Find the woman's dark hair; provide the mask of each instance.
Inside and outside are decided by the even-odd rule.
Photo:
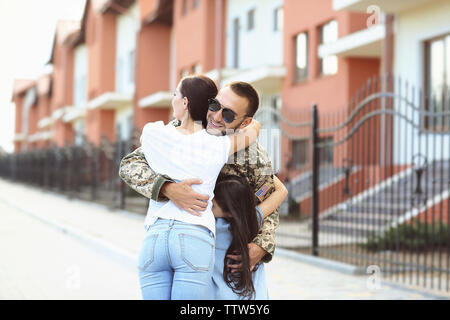
[[[208,99],[217,97],[218,90],[216,85],[213,80],[203,75],[189,75],[191,76],[184,77],[181,81],[180,91],[183,97],[188,97],[188,111],[191,118],[195,121],[201,121],[205,129],[207,125]]]
[[[236,293],[244,297],[250,297],[255,293],[249,259],[248,244],[257,236],[259,229],[255,206],[255,202],[254,193],[246,179],[246,178],[233,175],[219,175],[214,191],[216,201],[223,211],[231,214],[231,218],[226,220],[230,222],[229,230],[232,236],[232,240],[225,256],[223,277],[228,286]],[[228,260],[227,255],[238,251],[242,258],[242,271],[233,273],[227,268]]]

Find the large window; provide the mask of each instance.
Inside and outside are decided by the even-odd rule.
[[[202,73],[202,69],[200,64],[198,63],[197,63],[193,65],[192,68],[192,74],[198,74]]]
[[[309,160],[309,140],[305,139],[306,140],[296,140],[292,141],[292,166],[295,170],[296,169],[300,168],[308,164]]]
[[[305,32],[298,34],[295,38],[295,81],[298,82],[307,79],[308,75],[308,34]]]
[[[426,74],[425,79],[426,101],[425,101],[427,110],[433,112],[441,112],[450,110],[450,99],[449,95],[450,79],[450,34],[446,34],[446,35],[436,38],[425,43],[426,55]],[[444,130],[448,130],[450,127],[450,116],[446,116],[444,117],[427,117],[425,123],[427,129],[439,131]]]
[[[334,42],[338,39],[338,26],[337,21],[333,20],[320,27],[320,44],[325,44],[329,43]],[[338,65],[338,60],[336,55],[331,55],[320,59],[319,68],[321,69],[319,70],[321,75],[331,75],[337,73]]]
[[[323,164],[333,165],[334,154],[333,137],[327,137],[325,138],[321,138],[319,139],[319,143],[324,144],[319,150],[319,155],[320,163]]]
[[[87,54],[87,49],[86,45],[80,45],[75,49],[74,60],[74,91],[73,102],[74,106],[84,107],[87,99]]]
[[[181,13],[183,14],[181,15],[185,15],[187,14],[188,6],[188,0],[183,0],[182,6],[181,10],[182,9]]]
[[[135,61],[136,37],[139,26],[139,19],[136,10],[137,7],[133,7],[127,14],[123,14],[118,17],[117,25],[116,46],[116,80],[115,78],[116,91],[121,93],[128,94],[134,93],[135,87]]]
[[[283,30],[284,18],[284,12],[282,7],[279,7],[274,10],[274,31],[281,31]]]
[[[193,7],[194,9],[199,7],[200,3],[200,0],[193,0]]]
[[[247,12],[247,30],[250,31],[254,29],[255,27],[255,9],[252,9]]]

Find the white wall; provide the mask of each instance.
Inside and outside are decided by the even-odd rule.
[[[282,0],[227,0],[226,60],[226,66],[231,67],[233,63],[233,45],[234,41],[233,28],[233,20],[238,17],[240,21],[239,63],[239,69],[246,69],[266,65],[278,66],[282,65],[283,31],[274,31],[274,10],[284,4]],[[255,8],[255,28],[249,32],[247,29],[247,13],[251,8]]]
[[[394,69],[394,74],[409,82],[409,86],[415,86],[415,100],[417,105],[418,97],[418,89],[423,89],[424,73],[424,41],[450,32],[450,0],[432,1],[422,6],[397,14],[395,26]],[[394,125],[394,158],[396,163],[411,163],[413,155],[419,153],[426,155],[429,161],[437,159],[450,157],[450,135],[422,134],[404,121],[399,119]],[[406,108],[405,103],[396,103],[396,110],[413,119],[415,123],[419,124],[419,113],[410,108]],[[403,85],[402,92],[406,89]],[[410,98],[412,94],[410,90],[409,94]]]

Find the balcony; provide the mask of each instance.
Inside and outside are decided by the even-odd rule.
[[[88,102],[87,106],[90,110],[103,109],[109,109],[115,110],[124,107],[132,105],[133,99],[132,94],[127,94],[115,92],[108,92],[99,96]]]
[[[153,94],[147,96],[139,100],[138,105],[141,108],[167,108],[171,107],[171,102],[173,97],[173,93],[168,91],[160,91]]]
[[[320,45],[318,49],[318,55],[322,58],[331,55],[336,55],[339,57],[381,57],[382,53],[382,45],[385,34],[385,27],[382,23],[367,29],[361,30],[343,37],[334,42]]]
[[[52,136],[51,132],[49,131],[43,131],[34,134],[28,137],[27,141],[32,143],[37,141],[41,141],[50,140],[50,139]]]
[[[64,122],[68,123],[85,117],[86,115],[86,108],[82,107],[71,107],[67,108],[65,113],[62,118]]]
[[[423,4],[431,2],[437,0],[396,0],[394,1],[390,0],[333,0],[333,9],[337,11],[341,10],[354,11],[365,12],[369,7],[374,5],[379,7],[382,12],[389,13],[395,13],[413,8]]]
[[[43,119],[39,120],[38,124],[38,128],[40,129],[44,129],[45,128],[50,127],[53,121],[52,122],[52,118],[50,115],[49,117],[41,118]]]
[[[52,112],[51,119],[51,123],[53,123],[62,118],[66,112],[66,110],[70,109],[72,107],[70,106],[66,106],[57,109]]]
[[[16,133],[14,136],[13,141],[16,142],[23,142],[27,140],[27,135],[23,133]]]
[[[259,89],[277,89],[281,90],[282,81],[286,74],[286,70],[284,66],[269,66],[267,65],[265,66],[234,72],[228,77],[224,75],[223,79],[221,84],[222,86],[230,82],[237,81],[242,81],[247,82]]]

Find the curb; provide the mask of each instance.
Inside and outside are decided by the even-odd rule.
[[[367,273],[365,268],[351,265],[323,258],[308,255],[285,249],[281,248],[277,248],[275,251],[275,255],[296,260],[296,261],[309,264],[329,270],[336,271],[345,274],[355,276],[368,276],[372,273]],[[398,283],[394,283],[386,280],[380,280],[380,285],[390,287],[392,288],[409,292],[413,292],[434,300],[450,300],[450,297],[437,294],[423,290],[411,288],[406,285]]]
[[[10,207],[54,229],[67,235],[92,248],[98,252],[108,257],[133,270],[137,270],[137,257],[134,256],[127,251],[112,244],[97,236],[93,236],[81,231],[77,228],[69,226],[47,219],[28,211],[14,205],[15,204],[10,203],[4,199],[0,198],[0,202],[1,202]]]
[[[367,275],[365,268],[351,265],[340,262],[335,261],[309,255],[304,254],[281,248],[276,248],[275,255],[293,259],[300,262],[310,264],[319,267],[339,272],[350,275]]]

